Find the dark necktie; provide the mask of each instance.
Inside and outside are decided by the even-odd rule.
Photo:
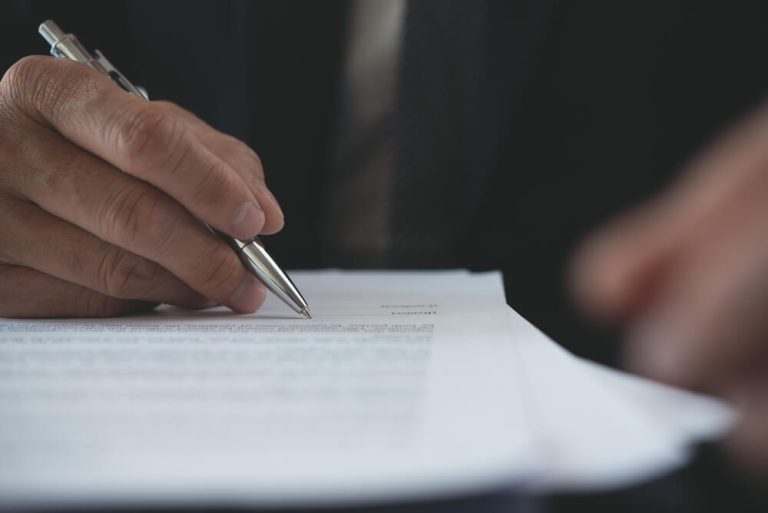
[[[473,54],[484,2],[480,0],[410,0],[407,5],[395,110],[395,166],[391,193],[392,245],[390,261],[394,266],[456,266],[455,250],[467,218],[465,192],[471,185],[471,170],[467,169],[470,158],[467,146],[470,116],[468,112]]]

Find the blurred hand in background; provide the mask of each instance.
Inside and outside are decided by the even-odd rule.
[[[608,323],[622,323],[626,336],[625,357],[628,368],[664,382],[722,395],[739,409],[742,417],[730,440],[730,447],[746,461],[768,470],[768,106],[763,108],[722,135],[688,167],[676,184],[658,197],[609,225],[586,242],[573,262],[572,283],[578,302],[590,316]]]

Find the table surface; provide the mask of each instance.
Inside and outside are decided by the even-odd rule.
[[[266,513],[288,512],[295,513],[328,513],[337,511],[345,513],[536,513],[615,512],[649,511],[653,513],[733,512],[768,512],[768,475],[761,480],[753,476],[748,476],[733,466],[715,446],[699,447],[691,463],[683,469],[628,488],[599,493],[545,495],[537,497],[521,494],[512,490],[502,490],[475,496],[428,502],[355,507],[339,509],[280,509],[256,510],[233,507],[169,509],[125,509],[87,510],[91,513],[174,513],[183,511],[197,513],[237,513],[247,511]],[[82,513],[79,511],[68,511],[65,513]]]

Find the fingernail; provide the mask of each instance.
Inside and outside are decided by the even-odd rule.
[[[253,276],[248,275],[241,285],[238,287],[231,297],[229,303],[230,308],[239,313],[251,313],[258,309],[264,301],[266,290]]]
[[[238,208],[233,217],[232,224],[232,235],[241,239],[249,239],[259,234],[264,226],[265,218],[264,212],[255,204],[251,202],[245,202]]]

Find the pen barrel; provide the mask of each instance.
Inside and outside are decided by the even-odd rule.
[[[303,297],[290,279],[273,260],[263,247],[258,239],[255,238],[246,242],[237,241],[241,246],[238,253],[245,266],[273,293],[297,313],[302,314],[307,310],[307,304]]]
[[[297,313],[308,316],[308,304],[291,280],[264,248],[258,237],[247,240],[236,239],[206,224],[205,226],[236,252],[247,270],[252,274],[275,295]]]
[[[45,22],[41,23],[38,30],[40,34],[46,41],[49,45],[54,46],[56,43],[64,38],[66,34],[63,31],[54,21],[50,20],[46,20]]]
[[[41,35],[51,46],[51,52],[54,56],[65,58],[88,65],[91,67],[99,69],[94,63],[94,59],[90,52],[84,47],[74,35],[70,34],[65,34],[57,24],[51,20],[47,20],[40,25],[38,30]]]

